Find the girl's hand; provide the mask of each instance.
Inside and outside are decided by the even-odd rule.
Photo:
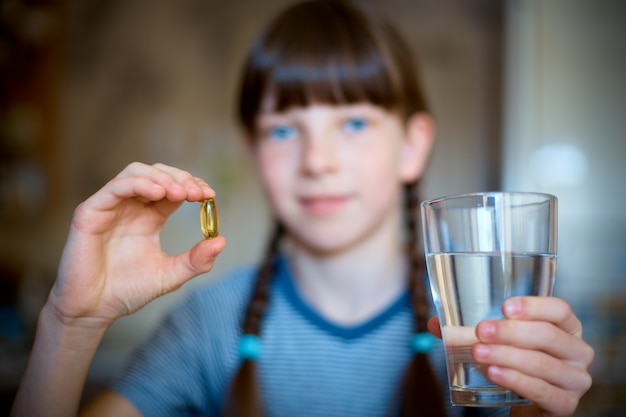
[[[592,361],[594,354],[593,349],[582,340],[582,325],[564,300],[553,297],[521,297],[507,300],[503,305],[503,311],[507,320],[485,320],[476,327],[476,335],[480,342],[473,346],[473,356],[478,362],[487,365],[487,376],[492,382],[507,388],[532,401],[533,405],[512,407],[511,416],[519,417],[524,416],[560,417],[572,416],[581,397],[591,387],[591,377],[587,370]]]
[[[178,288],[195,276],[210,270],[216,257],[226,244],[222,236],[211,240],[202,240],[189,250],[174,257],[163,252],[160,242],[160,232],[168,217],[185,201],[199,201],[214,196],[214,191],[203,181],[182,170],[160,164],[150,166],[139,163],[132,163],[94,195],[78,206],[74,213],[68,238],[60,262],[57,280],[52,289],[48,303],[60,320],[66,323],[106,326],[121,316],[132,313],[156,298]]]

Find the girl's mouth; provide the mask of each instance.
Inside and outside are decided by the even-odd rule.
[[[327,215],[331,214],[337,211],[346,204],[349,199],[348,196],[343,195],[341,196],[322,196],[300,197],[300,203],[304,210],[310,214],[318,216]]]

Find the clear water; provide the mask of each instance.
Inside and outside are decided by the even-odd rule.
[[[552,294],[556,267],[556,255],[502,253],[446,253],[442,254],[428,255],[427,260],[432,290],[443,330],[449,380],[453,403],[468,406],[500,406],[528,402],[515,394],[492,383],[486,378],[483,367],[472,360],[471,347],[477,340],[474,334],[476,324],[487,318],[502,318],[501,305],[508,298],[516,296],[531,295],[547,296]]]

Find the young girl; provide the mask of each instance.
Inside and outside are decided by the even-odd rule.
[[[275,416],[445,416],[448,401],[440,342],[431,350],[410,343],[415,334],[439,333],[437,319],[430,319],[423,255],[418,244],[416,188],[432,146],[434,127],[415,76],[412,57],[394,29],[375,14],[348,2],[319,0],[295,5],[283,12],[256,40],[245,63],[238,114],[277,222],[263,265],[238,269],[223,279],[194,291],[163,323],[143,348],[138,351],[124,376],[83,411],[86,416],[180,415]],[[202,241],[180,256],[162,253],[158,234],[169,215],[184,201],[200,201],[215,195],[204,181],[171,166],[133,163],[76,209],[54,287],[42,311],[32,356],[13,409],[13,416],[75,415],[90,362],[106,329],[119,317],[134,312],[155,298],[176,289],[195,276],[209,271],[226,241],[221,237]],[[502,308],[508,320],[486,321],[478,326],[473,356],[486,367],[487,377],[533,401],[534,405],[500,409],[474,409],[471,415],[570,416],[591,383],[587,368],[594,353],[581,338],[581,324],[564,301],[554,298],[509,299]],[[449,415],[463,416],[466,408],[448,408]]]

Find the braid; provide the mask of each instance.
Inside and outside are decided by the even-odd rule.
[[[431,417],[445,417],[446,413],[439,383],[433,371],[426,353],[416,353],[411,361],[406,371],[402,388],[402,398],[400,406],[400,417],[423,415]],[[418,243],[421,239],[419,232],[418,218],[419,208],[419,201],[417,193],[417,182],[405,185],[406,222],[408,231],[407,242],[407,250],[410,261],[410,266],[408,282],[411,304],[415,313],[415,333],[427,332],[427,325],[429,310],[427,294],[425,283],[425,263],[423,254]]]
[[[420,332],[428,331],[427,327],[427,323],[429,312],[429,308],[425,282],[425,264],[420,245],[419,244],[420,240],[418,220],[419,204],[419,199],[417,193],[417,183],[412,183],[405,186],[406,215],[406,222],[408,231],[407,248],[407,252],[409,256],[410,266],[408,284],[411,297],[410,300],[416,316],[415,331]]]
[[[244,334],[259,336],[262,318],[269,300],[269,290],[280,246],[280,240],[283,234],[283,227],[278,221],[266,251],[266,258],[259,269],[254,289],[247,308],[242,329]],[[233,381],[225,402],[222,417],[260,417],[264,414],[262,408],[256,374],[256,362],[251,359],[244,359]]]
[[[269,297],[269,286],[275,266],[275,262],[279,251],[279,245],[283,232],[283,227],[278,221],[266,251],[266,257],[258,272],[256,283],[244,318],[243,329],[243,334],[253,334],[258,336],[260,331],[260,325]]]

